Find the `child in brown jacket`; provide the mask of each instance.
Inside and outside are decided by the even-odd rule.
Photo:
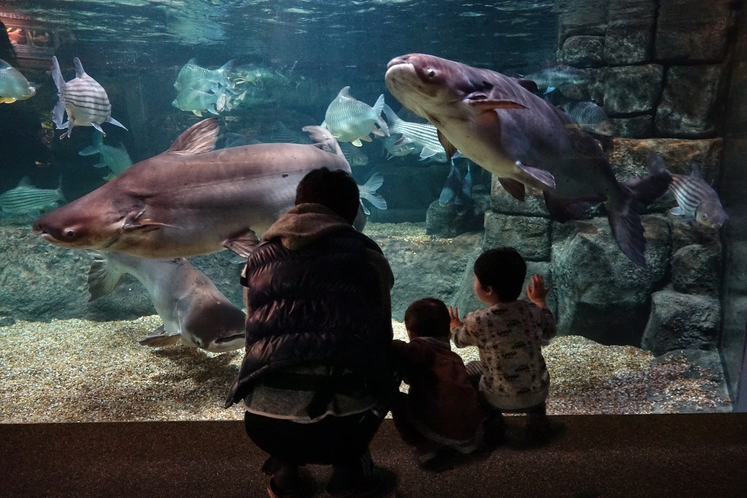
[[[401,394],[399,401],[392,409],[394,421],[404,441],[414,448],[421,466],[430,470],[445,470],[452,449],[465,455],[477,449],[476,433],[485,417],[478,404],[477,391],[470,382],[461,356],[451,351],[449,339],[450,316],[446,305],[438,299],[428,298],[413,302],[406,311],[405,321],[410,342],[395,340],[392,345],[396,362],[405,383],[409,384],[409,394]]]

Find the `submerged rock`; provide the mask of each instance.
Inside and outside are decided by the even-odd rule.
[[[663,290],[652,294],[652,310],[641,341],[641,348],[651,350],[656,356],[678,349],[716,349],[721,315],[718,298],[708,296],[683,294],[672,290]]]

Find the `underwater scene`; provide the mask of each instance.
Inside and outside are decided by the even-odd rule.
[[[747,187],[747,23],[742,1],[648,0],[449,1],[399,0],[0,0],[0,423],[242,419],[243,407],[222,408],[243,357],[245,310],[239,278],[244,263],[265,232],[294,202],[296,184],[311,170],[322,167],[349,171],[359,185],[361,210],[355,226],[379,245],[393,270],[392,321],[395,338],[406,340],[404,312],[414,300],[434,296],[465,314],[483,307],[473,291],[473,262],[486,249],[511,245],[527,260],[527,278],[543,274],[558,333],[543,350],[551,380],[548,415],[725,412],[747,410],[743,367],[747,314],[747,250],[744,218]],[[477,348],[452,349],[467,361],[478,359]]]

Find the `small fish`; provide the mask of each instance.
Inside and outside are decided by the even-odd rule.
[[[207,111],[212,114],[219,115],[219,109],[222,93],[218,94],[210,93],[201,90],[193,89],[186,89],[181,91],[172,103],[173,106],[181,110],[190,112],[202,118],[202,112]]]
[[[53,120],[58,129],[68,129],[59,138],[69,137],[74,126],[92,126],[106,136],[100,125],[105,122],[115,125],[127,130],[123,125],[111,117],[111,105],[107,94],[103,87],[86,73],[79,59],[74,57],[74,63],[76,70],[76,77],[68,82],[64,81],[57,58],[53,57],[52,75],[58,90],[59,101],[53,111]],[[63,112],[67,113],[68,121],[63,123]]]
[[[429,159],[439,162],[447,162],[446,153],[438,138],[438,131],[436,127],[429,123],[422,123],[408,122],[401,119],[397,115],[388,105],[384,104],[383,111],[387,119],[390,133],[398,133],[402,135],[401,139],[393,144],[397,145],[407,143],[413,143],[416,150],[420,148],[420,156],[421,160]]]
[[[98,168],[107,167],[110,169],[111,173],[104,178],[108,181],[120,174],[131,166],[132,162],[124,146],[114,147],[103,144],[103,135],[98,133],[94,133],[93,141],[93,145],[87,147],[80,151],[79,155],[84,156],[88,156],[96,154],[100,154],[101,158],[101,162],[93,166]]]
[[[325,120],[321,126],[328,129],[334,138],[341,142],[350,142],[357,147],[361,146],[361,140],[371,142],[370,133],[380,136],[389,135],[387,124],[380,116],[384,102],[384,94],[380,95],[373,107],[366,104],[352,97],[349,92],[350,86],[345,86],[338,95],[329,105],[326,111]]]
[[[12,103],[20,100],[24,100],[34,96],[36,92],[36,88],[28,82],[23,75],[4,60],[0,59],[0,103]]]
[[[388,137],[382,138],[382,143],[385,149],[387,156],[387,160],[388,160],[394,157],[403,157],[416,151],[417,149],[416,145],[409,141],[402,142],[402,134],[393,134]]]
[[[232,89],[234,86],[233,82],[228,78],[228,73],[231,69],[233,64],[233,60],[229,61],[218,69],[212,70],[204,68],[196,64],[196,60],[193,58],[186,63],[180,70],[175,81],[174,86],[178,92],[182,92],[188,90],[194,90],[217,93],[222,88],[227,88]]]
[[[711,228],[720,228],[729,217],[723,208],[718,195],[712,187],[703,179],[701,171],[697,164],[692,164],[690,176],[670,173],[663,158],[655,152],[650,152],[648,159],[649,168],[654,172],[668,172],[671,176],[671,183],[669,187],[675,196],[678,206],[668,211],[675,216],[684,216],[683,221],[690,221],[694,220],[699,224]]]
[[[471,171],[471,166],[470,162],[467,162],[467,172],[464,177],[462,183],[462,187],[454,202],[456,209],[458,215],[462,215],[472,206],[472,189],[473,185]]]
[[[588,83],[590,79],[589,73],[584,70],[565,65],[559,65],[547,68],[538,72],[523,76],[523,78],[534,81],[537,86],[539,91],[543,91],[547,94],[559,88]]]
[[[368,156],[360,149],[355,147],[350,144],[346,143],[342,143],[340,146],[344,155],[348,162],[352,166],[364,166],[368,164],[369,160]]]
[[[142,345],[161,347],[179,343],[195,348],[200,348],[213,352],[223,352],[238,349],[245,345],[245,315],[224,296],[207,276],[184,258],[170,259],[144,259],[120,253],[89,251],[94,260],[88,274],[88,288],[91,301],[114,290],[124,274],[131,274],[143,284],[163,322],[151,335],[139,341]]]
[[[382,196],[376,193],[383,183],[383,177],[380,173],[376,173],[369,178],[369,180],[362,186],[358,185],[361,205],[364,212],[367,216],[371,214],[370,212],[362,201],[364,199],[371,203],[376,208],[380,210],[387,210],[387,202]]]
[[[451,161],[451,168],[439,197],[439,205],[445,207],[454,201],[457,196],[457,193],[461,192],[463,180],[462,181],[461,173],[455,165],[453,158]]]
[[[613,126],[605,112],[601,107],[594,103],[589,101],[583,102],[570,102],[563,105],[562,108],[582,129],[588,132],[604,136],[613,136],[615,131]]]
[[[61,187],[61,176],[60,183],[57,189],[39,189],[32,185],[28,176],[24,176],[19,183],[17,187],[0,194],[0,210],[4,215],[27,214],[34,218],[39,217],[42,210],[46,208],[56,208],[58,200],[65,202]]]

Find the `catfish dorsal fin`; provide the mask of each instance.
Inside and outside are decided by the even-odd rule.
[[[210,118],[201,121],[193,125],[181,134],[174,142],[167,152],[189,155],[198,154],[213,151],[219,130],[219,125],[216,118]]]
[[[447,160],[450,160],[457,151],[456,147],[452,144],[450,142],[443,134],[439,129],[437,133],[439,141],[444,148],[447,156]]]

